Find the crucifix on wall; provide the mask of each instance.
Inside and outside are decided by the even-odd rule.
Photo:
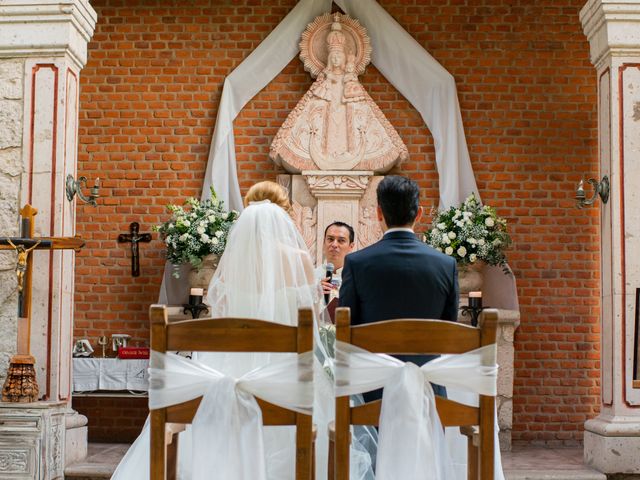
[[[39,391],[34,370],[35,359],[30,353],[31,308],[32,288],[32,263],[29,259],[34,250],[55,250],[72,249],[78,252],[84,245],[84,241],[78,237],[42,237],[34,238],[34,220],[37,210],[27,203],[20,211],[21,219],[21,237],[0,237],[0,250],[15,250],[17,254],[16,267],[16,275],[18,290],[18,330],[17,353],[11,358],[9,370],[2,391],[2,401],[15,402],[29,402],[37,400]]]
[[[149,243],[152,239],[151,234],[147,233],[139,234],[139,222],[132,222],[130,225],[130,234],[119,234],[117,241],[120,243],[131,242],[131,259],[132,263],[131,268],[131,276],[136,277],[140,276],[139,255],[139,242]]]

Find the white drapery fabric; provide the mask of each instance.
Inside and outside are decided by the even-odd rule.
[[[206,200],[210,195],[210,187],[213,186],[219,199],[223,200],[227,208],[242,211],[243,207],[237,174],[235,147],[233,131],[233,122],[247,102],[274,79],[299,51],[300,36],[307,24],[315,18],[330,9],[332,0],[301,0],[278,25],[242,63],[227,76],[224,83],[206,169],[201,198]],[[186,303],[188,289],[183,279],[188,275],[189,267],[184,265],[180,271],[180,279],[171,276],[173,265],[166,263],[159,296],[159,303],[170,304]]]
[[[336,345],[335,374],[336,385],[335,390],[336,396],[352,395],[384,387],[379,425],[379,436],[376,469],[376,480],[389,480],[403,478],[429,478],[435,480],[448,480],[455,478],[441,423],[437,413],[434,394],[431,383],[479,394],[495,396],[497,389],[496,345],[492,344],[460,355],[444,355],[419,367],[411,363],[405,363],[388,355],[374,354],[353,345],[337,341]]]
[[[374,0],[336,0],[337,4],[350,15],[356,18],[367,28],[372,47],[372,62],[392,85],[419,111],[434,139],[436,162],[439,177],[440,207],[444,208],[461,203],[472,191],[479,197],[466,142],[454,78]],[[211,185],[229,209],[241,211],[243,207],[238,180],[233,129],[233,122],[244,106],[279,74],[298,53],[300,36],[308,24],[318,15],[330,11],[332,0],[301,0],[294,8],[245,60],[225,79],[209,154],[201,197],[209,198]],[[171,267],[167,264],[160,292],[159,303],[184,303],[186,292],[183,282],[177,281],[170,275]],[[180,277],[189,271],[185,268]]]
[[[398,89],[419,112],[430,130],[434,139],[440,187],[440,207],[447,207],[460,203],[472,192],[478,193],[470,161],[453,77],[432,57],[374,0],[336,0],[337,4],[347,13],[357,19],[367,28],[373,50],[372,62],[394,87]],[[213,185],[219,197],[231,208],[241,211],[242,205],[237,176],[235,150],[233,138],[233,121],[244,106],[281,71],[298,52],[300,36],[307,24],[320,14],[330,11],[332,0],[301,0],[274,30],[225,80],[217,117],[202,193],[203,198],[209,196],[209,187]]]
[[[202,194],[203,199],[209,196],[209,187],[213,185],[219,198],[223,199],[230,208],[242,211],[242,201],[237,177],[235,147],[233,133],[233,121],[248,101],[273,80],[298,53],[300,37],[307,24],[319,15],[330,10],[332,0],[301,0],[282,21],[261,43],[225,80],[209,154]]]
[[[151,351],[149,409],[162,408],[203,397],[192,423],[192,480],[267,480],[267,474],[264,452],[261,411],[255,397],[259,397],[271,403],[308,415],[312,414],[314,401],[313,384],[314,357],[312,352],[296,355],[292,355],[249,372],[236,380],[202,363],[173,354]]]
[[[446,208],[459,204],[472,192],[479,196],[467,147],[454,78],[405,30],[374,0],[335,0],[346,13],[355,18],[366,28],[372,44],[372,62],[380,72],[418,111],[428,127],[434,139],[436,163],[439,176],[439,188],[440,208]]]

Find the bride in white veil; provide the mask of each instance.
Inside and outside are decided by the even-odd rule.
[[[314,268],[304,241],[287,212],[290,206],[286,193],[279,185],[272,182],[261,182],[251,187],[245,198],[245,208],[230,233],[225,251],[207,291],[211,317],[240,317],[267,320],[287,325],[297,325],[298,308],[312,307],[319,322],[322,297],[322,291],[314,275]],[[267,427],[263,430],[268,480],[285,480],[294,478],[295,452],[295,429],[291,427]],[[329,379],[321,375],[315,379],[316,401],[314,405],[314,422],[317,426],[316,455],[316,479],[326,478],[327,452],[326,426],[332,415],[333,395]],[[202,352],[193,354],[195,359],[236,378],[249,371],[273,361],[283,353],[231,353]],[[149,428],[147,422],[141,434],[122,460],[112,478],[116,480],[149,479]],[[178,479],[187,480],[191,478],[191,435],[189,429],[180,435],[178,458]],[[361,470],[370,470],[370,460],[367,453],[363,463],[368,464]],[[316,342],[316,349],[322,348],[320,342]]]

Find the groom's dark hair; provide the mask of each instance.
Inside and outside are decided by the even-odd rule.
[[[390,228],[408,225],[413,223],[417,215],[419,207],[419,187],[415,182],[406,177],[392,175],[386,177],[379,183],[376,191],[378,204],[381,209],[386,225]]]

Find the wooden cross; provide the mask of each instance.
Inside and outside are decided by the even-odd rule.
[[[18,335],[17,354],[11,358],[9,370],[2,393],[2,401],[22,402],[35,401],[38,396],[38,387],[35,381],[34,358],[30,353],[31,304],[32,292],[32,270],[33,264],[29,260],[29,256],[32,250],[49,250],[72,249],[79,251],[84,245],[84,241],[78,237],[42,237],[34,238],[34,220],[37,210],[27,203],[20,211],[21,219],[21,237],[0,237],[0,250],[16,250],[18,257],[16,267],[19,294],[18,309]]]
[[[130,234],[120,234],[118,237],[118,243],[130,242],[131,244],[132,259],[131,274],[134,278],[140,276],[139,257],[139,248],[138,243],[143,242],[148,243],[152,240],[151,234],[147,233],[139,234],[139,222],[132,222],[130,225]]]

